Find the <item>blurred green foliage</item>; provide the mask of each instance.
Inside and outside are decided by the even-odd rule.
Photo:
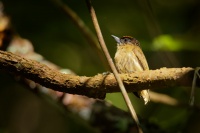
[[[190,66],[195,67],[199,65],[200,61],[196,60],[200,57],[199,51],[200,47],[199,43],[200,39],[200,1],[196,0],[178,0],[176,1],[162,0],[147,1],[143,0],[130,0],[118,1],[114,0],[104,1],[100,0],[98,1],[92,1],[106,42],[111,55],[113,58],[116,48],[116,44],[110,35],[113,34],[119,36],[130,35],[136,37],[140,42],[149,63],[150,68],[154,69],[162,67],[177,67]],[[50,0],[2,0],[6,12],[10,17],[14,28],[19,35],[30,40],[33,44],[36,51],[52,62],[64,68],[68,68],[80,75],[85,75],[90,76],[107,71],[103,66],[99,58],[92,48],[88,44],[85,38],[69,18]],[[132,98],[133,103],[139,115],[156,123],[168,132],[189,132],[192,130],[188,120],[192,121],[189,114],[195,115],[186,109],[182,108],[169,107],[169,106],[151,103],[144,107],[142,102],[135,98]],[[64,2],[76,12],[83,20],[88,27],[95,33],[85,2],[86,1],[72,0],[65,0]],[[184,101],[189,100],[188,91],[180,88],[176,89],[162,90],[160,91]],[[112,101],[117,106],[126,110],[126,106],[123,101],[121,94],[108,94],[107,99]],[[195,125],[194,131],[196,131],[199,125]]]

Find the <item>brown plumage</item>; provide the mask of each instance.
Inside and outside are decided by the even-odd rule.
[[[112,36],[115,40],[117,43],[117,50],[114,58],[117,69],[119,73],[132,73],[136,71],[140,71],[149,70],[148,64],[144,55],[140,47],[139,40],[138,42],[135,38],[128,36],[123,36],[122,38],[118,38],[118,37],[112,35]],[[134,93],[135,95],[143,99],[146,105],[150,100],[148,90],[143,90]]]

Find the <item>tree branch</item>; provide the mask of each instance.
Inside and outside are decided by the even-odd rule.
[[[10,52],[0,51],[0,68],[13,73],[18,74],[26,78],[34,81],[46,87],[51,88],[54,90],[68,93],[73,94],[83,95],[94,98],[104,99],[106,93],[120,92],[118,85],[113,74],[103,75],[105,74],[98,74],[93,77],[79,76],[75,76],[73,75],[60,73],[59,71],[52,69],[45,65],[35,61],[28,59],[22,57],[11,53]],[[122,74],[120,75],[128,92],[139,91],[137,90],[148,89],[163,88],[179,86],[191,86],[194,72],[193,68],[188,67],[186,68],[163,68],[155,70],[151,70],[142,72],[138,72],[131,74]]]

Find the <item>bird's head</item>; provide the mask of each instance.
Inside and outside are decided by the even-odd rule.
[[[117,45],[128,45],[126,44],[133,45],[140,46],[140,45],[139,41],[134,38],[130,36],[124,36],[120,38],[116,36],[112,35],[111,35],[115,40],[117,43]]]

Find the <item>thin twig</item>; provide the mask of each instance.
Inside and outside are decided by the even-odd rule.
[[[149,91],[149,93],[151,100],[152,101],[156,103],[160,103],[172,106],[180,106],[182,103],[176,99],[165,94],[157,93],[158,92]]]
[[[126,90],[120,77],[118,73],[111,57],[109,53],[103,38],[103,36],[100,29],[97,18],[95,12],[94,8],[92,7],[91,2],[90,0],[86,0],[86,2],[90,12],[94,26],[99,40],[100,44],[105,55],[110,67],[111,67],[112,70],[118,83],[120,88],[125,101],[128,107],[130,112],[138,127],[138,132],[141,133],[143,132],[140,126],[139,120],[136,113],[130,100]]]
[[[94,50],[97,54],[101,60],[101,61],[105,67],[109,69],[105,59],[103,55],[97,39],[93,33],[87,26],[84,22],[78,15],[76,12],[75,12],[68,6],[60,0],[52,0],[55,4],[57,6],[69,17],[80,31],[83,35],[90,45]]]
[[[194,105],[194,101],[195,97],[194,94],[195,96],[195,91],[197,79],[197,77],[200,78],[199,72],[200,68],[200,67],[196,67],[198,68],[195,68],[194,77],[193,76],[192,87],[190,97],[189,103],[191,107],[192,106]]]

